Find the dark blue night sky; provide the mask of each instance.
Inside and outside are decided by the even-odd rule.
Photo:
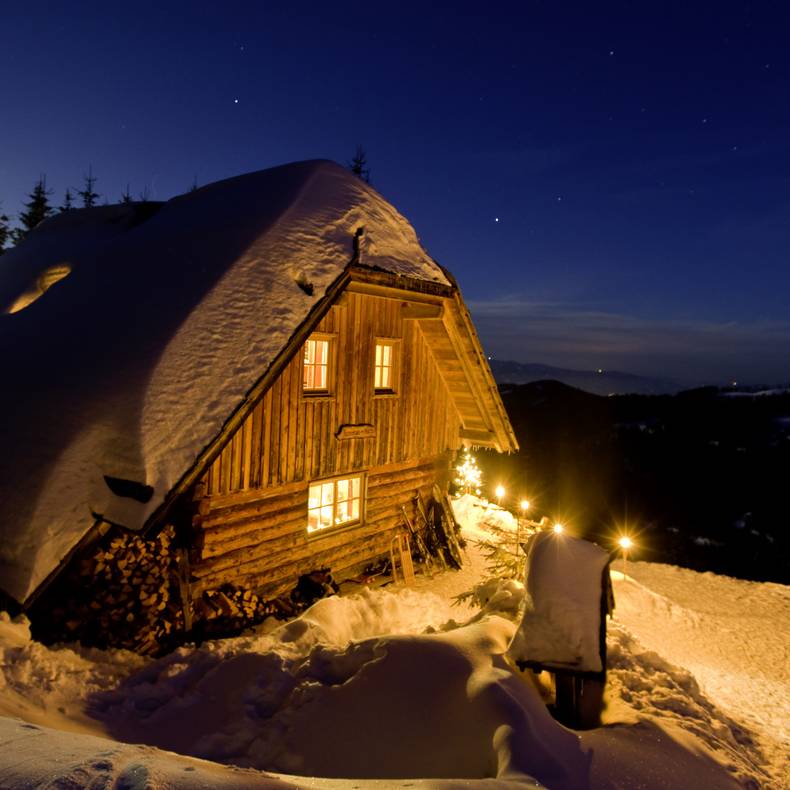
[[[389,4],[289,3],[133,3],[55,2],[40,4],[5,3],[0,24],[0,67],[4,91],[0,111],[0,197],[2,212],[16,214],[38,175],[44,173],[58,205],[67,186],[78,187],[90,164],[102,197],[116,203],[125,187],[161,200],[199,184],[293,160],[324,157],[347,163],[359,143],[366,148],[373,184],[412,221],[428,251],[457,276],[489,355],[577,368],[611,368],[696,382],[790,382],[790,4],[783,2],[562,2]]]

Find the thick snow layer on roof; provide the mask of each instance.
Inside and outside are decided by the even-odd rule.
[[[553,666],[564,666],[582,671],[600,672],[602,668],[600,650],[601,601],[603,572],[609,561],[609,555],[604,549],[587,541],[552,532],[538,532],[530,541],[527,560],[525,612],[520,626],[509,649],[509,655],[515,661],[531,661]]]
[[[89,529],[96,514],[138,529],[192,464],[352,258],[354,232],[365,226],[360,263],[393,273],[448,284],[440,268],[425,254],[410,224],[369,186],[335,163],[316,161],[284,166],[215,183],[162,204],[121,205],[64,213],[42,224],[26,242],[3,257],[0,276],[0,347],[5,385],[0,391],[0,431],[4,446],[0,458],[0,587],[21,601],[27,598]],[[111,493],[104,475],[135,481],[153,487],[153,497],[145,504]],[[313,285],[312,296],[299,287],[298,279]]]

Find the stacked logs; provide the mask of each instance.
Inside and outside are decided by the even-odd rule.
[[[153,538],[147,539],[134,533],[114,531],[93,545],[59,582],[48,598],[53,604],[33,618],[46,641],[80,641],[85,644],[101,647],[120,647],[144,654],[158,653],[183,626],[183,614],[177,588],[177,553],[173,548],[174,530],[170,525]]]
[[[237,587],[226,583],[221,588],[206,591],[194,603],[195,631],[203,636],[223,636],[237,633],[271,616],[279,617],[283,616],[282,607],[275,602],[264,600],[250,590]]]
[[[190,604],[190,630],[186,631],[184,615],[184,585],[188,584],[185,551],[174,546],[175,530],[169,525],[156,536],[148,539],[127,531],[113,530],[91,546],[53,586],[31,614],[34,636],[47,643],[79,641],[84,644],[104,648],[122,648],[146,655],[158,655],[187,640],[192,641],[208,637],[233,635],[271,616],[284,617],[289,615],[289,607],[261,598],[250,590],[227,584],[218,589],[207,590]]]

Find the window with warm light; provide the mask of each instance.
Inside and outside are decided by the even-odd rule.
[[[307,532],[311,534],[331,527],[354,523],[360,521],[362,480],[361,476],[357,476],[317,482],[309,486],[308,497],[308,517]]]
[[[329,392],[329,362],[330,344],[328,339],[310,339],[305,342],[304,351],[303,376],[303,391],[308,392]]]
[[[377,342],[375,348],[374,377],[374,388],[378,391],[386,391],[390,392],[394,391],[395,375],[395,345],[390,342]]]

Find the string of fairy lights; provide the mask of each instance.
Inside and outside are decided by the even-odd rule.
[[[465,449],[455,469],[456,476],[454,482],[459,493],[481,496],[483,488],[481,471],[474,456],[469,449]],[[628,556],[636,547],[632,537],[622,530],[615,537],[613,542],[615,548],[620,550],[624,566],[624,573],[627,566]],[[566,526],[560,519],[553,522],[549,519],[543,518],[538,522],[530,520],[530,524],[542,529],[551,529],[557,536],[566,533]],[[500,508],[507,495],[505,487],[500,483],[494,487],[494,496],[497,504]],[[519,507],[521,519],[526,520],[532,503],[524,497],[519,503]]]

